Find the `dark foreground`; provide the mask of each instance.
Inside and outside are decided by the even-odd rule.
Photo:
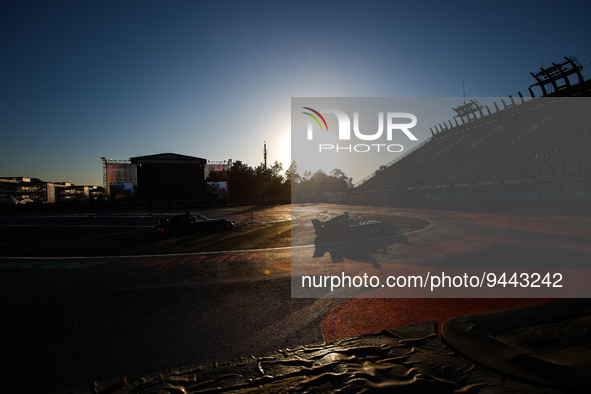
[[[429,322],[333,341],[293,347],[266,354],[184,367],[157,373],[129,383],[122,377],[64,391],[60,394],[82,394],[96,392],[136,393],[287,392],[307,392],[322,393],[345,392],[460,393],[518,393],[539,393],[582,392],[591,388],[589,358],[591,354],[591,338],[578,329],[591,326],[591,303],[578,300],[552,302],[450,319],[443,326],[443,343],[437,336],[436,322]]]
[[[358,260],[356,254],[345,254],[338,262],[329,255],[314,259],[314,240],[310,219],[315,216],[324,220],[347,210],[351,213],[364,208],[320,205],[301,207],[281,206],[256,210],[245,208],[222,209],[207,215],[233,219],[238,228],[225,232],[162,237],[151,229],[155,216],[149,212],[98,213],[1,218],[0,287],[4,303],[3,354],[8,363],[3,369],[2,391],[18,393],[52,392],[99,381],[103,390],[121,375],[126,377],[128,392],[149,392],[159,385],[173,385],[178,392],[217,387],[235,387],[245,391],[269,383],[269,392],[300,375],[325,388],[326,381],[343,383],[348,379],[376,382],[390,374],[420,381],[427,375],[455,382],[447,366],[433,376],[424,371],[425,363],[407,373],[399,362],[412,362],[420,353],[400,359],[397,350],[383,359],[384,353],[362,345],[359,352],[345,347],[358,341],[342,339],[433,320],[440,325],[450,317],[539,301],[531,299],[387,299],[367,293],[351,299],[325,298],[293,298],[290,292],[292,269],[291,241],[296,233],[302,269],[340,265],[367,270],[386,270],[405,265],[423,265],[452,260],[460,268],[489,255],[495,261],[509,254],[550,265],[560,259],[574,263],[589,261],[589,220],[576,217],[517,217],[513,215],[459,215],[452,212],[392,210],[380,212],[372,208],[373,215],[390,216],[401,232],[409,233],[404,242],[389,245]],[[582,319],[566,324],[567,332],[574,332],[580,349],[589,349],[585,342],[591,329]],[[423,349],[440,346],[430,333],[422,340],[403,340],[386,332],[385,338]],[[552,339],[544,327],[535,341],[546,354],[557,349],[541,346]],[[477,393],[495,389],[484,379],[469,389]],[[237,376],[226,382],[229,365],[235,365]],[[468,380],[437,388],[445,393]],[[195,376],[206,378],[207,384],[199,387]],[[319,351],[324,340],[337,341]],[[420,224],[426,220],[434,224],[427,228]],[[297,391],[309,386],[292,386]],[[149,381],[156,386],[141,386]],[[542,385],[554,390],[557,385]],[[422,387],[420,382],[408,387]]]

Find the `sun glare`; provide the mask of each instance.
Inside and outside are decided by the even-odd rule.
[[[280,152],[278,161],[283,163],[283,171],[288,169],[291,163],[291,127],[289,127],[283,134],[281,142]]]

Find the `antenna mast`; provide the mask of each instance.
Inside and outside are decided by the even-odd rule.
[[[466,104],[466,100],[465,89],[464,81],[463,79],[462,84],[463,92],[464,104]]]

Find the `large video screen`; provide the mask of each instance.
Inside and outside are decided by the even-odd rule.
[[[117,198],[131,197],[135,195],[133,183],[110,183],[110,194],[112,198]]]
[[[207,190],[209,194],[219,195],[220,194],[226,194],[228,189],[228,182],[222,181],[224,182],[207,182]]]

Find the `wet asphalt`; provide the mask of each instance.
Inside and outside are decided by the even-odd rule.
[[[173,214],[178,212],[80,212],[0,217],[2,240],[0,289],[4,303],[3,352],[8,363],[3,384],[7,392],[49,392],[122,375],[131,381],[158,371],[182,366],[251,355],[413,323],[417,320],[443,320],[452,315],[539,301],[522,297],[503,301],[477,298],[428,301],[394,297],[390,294],[359,293],[352,298],[293,297],[291,277],[295,269],[299,275],[325,266],[336,272],[344,268],[375,273],[404,266],[431,267],[441,263],[462,270],[476,260],[508,267],[511,259],[535,261],[548,270],[557,259],[575,267],[589,258],[589,220],[574,217],[502,215],[327,205],[222,208],[205,213],[234,220],[238,228],[213,234],[182,234],[164,238],[152,229],[155,214]],[[345,253],[342,260],[333,260],[343,246],[332,246],[320,257],[312,257],[316,250],[310,218],[328,219],[346,210],[371,218],[392,220],[398,228],[396,240],[367,251],[364,255]],[[549,292],[540,298],[554,298]]]

